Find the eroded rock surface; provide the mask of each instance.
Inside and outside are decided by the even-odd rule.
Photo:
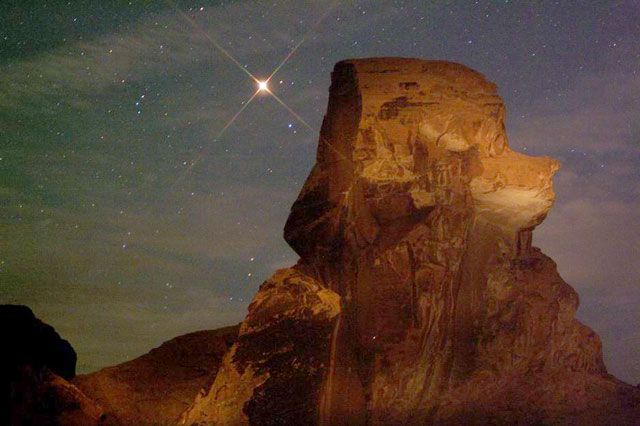
[[[533,229],[544,219],[554,200],[552,178],[559,166],[554,159],[529,157],[509,149],[505,128],[505,107],[494,85],[472,69],[454,63],[393,58],[340,61],[334,69],[327,114],[323,123],[315,165],[290,213],[284,237],[301,258],[295,267],[279,271],[261,287],[240,330],[239,340],[227,354],[215,382],[183,416],[183,424],[472,424],[639,424],[639,390],[616,380],[605,371],[599,337],[575,319],[579,296],[557,275],[555,263],[531,245]]]
[[[193,405],[184,415],[181,424],[241,424],[249,422],[253,424],[291,424],[306,423],[306,419],[316,419],[319,414],[319,400],[323,380],[327,373],[332,329],[340,310],[340,297],[300,268],[278,270],[272,278],[264,283],[249,308],[249,312],[240,329],[238,339],[226,356],[212,386],[199,394]]]
[[[190,406],[200,389],[209,387],[216,375],[224,355],[235,341],[238,333],[238,325],[214,330],[200,331],[177,337],[167,342],[136,359],[89,374],[77,376],[72,382],[89,397],[102,406],[112,424],[125,425],[175,425],[183,411]]]

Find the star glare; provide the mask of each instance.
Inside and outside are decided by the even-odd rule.
[[[301,38],[297,43],[271,73],[267,79],[263,80],[258,79],[207,32],[185,13],[179,9],[176,3],[171,0],[166,0],[173,5],[178,14],[193,26],[197,30],[203,34],[211,44],[239,68],[243,72],[257,83],[257,89],[250,98],[243,102],[241,107],[236,113],[222,128],[214,139],[216,142],[234,122],[258,94],[265,93],[270,95],[294,117],[315,134],[315,130],[298,114],[287,105],[273,92],[268,88],[268,83],[275,74],[283,67],[302,45],[312,31],[313,32],[330,13],[339,2],[334,0],[324,13]],[[183,173],[179,175],[175,182],[171,187],[171,193],[176,188],[185,177],[204,157],[210,145],[207,145],[201,149],[197,156],[189,165]],[[342,158],[348,160],[347,158],[327,141],[323,139],[326,145]],[[280,84],[284,83],[281,79]],[[126,82],[122,79],[122,83]]]

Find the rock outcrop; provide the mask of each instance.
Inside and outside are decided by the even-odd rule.
[[[95,402],[102,406],[112,424],[125,425],[175,425],[183,411],[190,406],[200,389],[210,386],[216,375],[223,356],[235,341],[238,333],[238,325],[215,330],[199,331],[174,338],[140,357],[118,365],[105,368],[96,372],[75,377],[73,383]]]
[[[77,358],[75,351],[68,341],[61,338],[54,328],[38,319],[28,307],[20,305],[0,305],[0,323],[3,324],[2,333],[3,347],[7,348],[3,355],[4,361],[1,367],[3,370],[17,366],[29,365],[34,368],[46,367],[52,372],[65,379],[70,379],[74,377]]]
[[[14,305],[0,305],[0,321],[2,325],[3,361],[0,365],[0,416],[0,425],[23,426],[74,426],[175,425],[184,411],[190,406],[201,389],[210,387],[225,354],[236,340],[239,326],[232,326],[214,330],[199,331],[174,338],[136,359],[89,374],[75,376],[76,354],[71,345],[60,337],[52,327],[37,319],[28,307]]]
[[[52,327],[39,320],[28,307],[17,305],[0,305],[0,315],[2,350],[2,361],[0,365],[0,424],[13,426],[94,425],[102,423],[104,419],[101,408],[88,398],[78,389],[69,382],[75,375],[76,353],[68,342],[62,339]]]
[[[212,386],[200,394],[182,418],[182,424],[321,424],[325,425],[468,424],[640,424],[639,391],[606,374],[599,337],[573,317],[579,304],[576,292],[561,279],[552,260],[531,246],[533,229],[542,221],[554,202],[552,178],[559,166],[555,159],[524,156],[509,149],[504,123],[505,109],[495,85],[473,70],[455,63],[391,58],[340,61],[333,70],[328,109],[321,131],[316,163],[292,209],[285,228],[285,239],[301,257],[297,265],[279,271],[261,286],[240,329],[239,338],[226,355]]]

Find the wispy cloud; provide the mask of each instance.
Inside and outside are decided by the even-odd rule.
[[[640,312],[630,306],[640,305],[640,287],[637,286],[640,268],[636,259],[640,249],[640,172],[637,166],[640,161],[640,136],[637,120],[640,109],[640,82],[634,76],[613,74],[590,75],[580,79],[558,99],[539,99],[533,103],[528,116],[518,121],[512,133],[517,144],[537,153],[546,153],[560,158],[563,164],[555,180],[557,200],[548,217],[535,233],[535,243],[541,247],[557,262],[560,273],[581,295],[581,306],[578,316],[599,333],[604,343],[606,360],[613,373],[622,377],[636,377],[640,375],[640,363],[631,360],[640,359],[640,346],[634,344],[640,337],[637,333],[629,335],[628,323],[640,321]],[[621,342],[623,336],[630,340]]]

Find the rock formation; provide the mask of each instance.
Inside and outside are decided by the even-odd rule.
[[[78,389],[67,381],[75,376],[76,353],[68,342],[62,339],[52,327],[37,319],[28,307],[16,305],[0,305],[0,315],[2,350],[2,363],[0,363],[0,424],[13,426],[94,425],[101,423],[103,419],[101,408],[88,398]]]
[[[139,358],[89,374],[77,376],[72,382],[89,397],[102,406],[111,423],[122,425],[175,425],[181,413],[190,405],[201,388],[210,386],[215,377],[223,356],[235,341],[238,331],[238,325],[215,330],[195,332],[172,339]]]
[[[61,338],[53,328],[39,320],[28,307],[20,305],[0,305],[0,323],[4,325],[2,332],[2,340],[7,350],[2,368],[12,368],[19,365],[29,365],[35,368],[46,367],[52,372],[66,379],[74,378],[77,358],[76,354],[69,342]]]
[[[509,149],[504,126],[505,110],[495,86],[478,73],[459,64],[411,59],[380,58],[342,61],[334,69],[327,113],[321,130],[316,163],[292,209],[285,228],[285,239],[301,257],[296,266],[278,271],[260,287],[241,326],[193,333],[172,340],[138,359],[75,378],[76,355],[70,345],[25,307],[0,305],[4,362],[0,367],[0,425],[232,425],[418,425],[551,424],[574,425],[640,425],[640,390],[606,374],[599,337],[575,319],[579,296],[558,274],[554,262],[531,245],[533,229],[541,223],[554,201],[552,178],[559,165],[554,159],[526,157]]]
[[[292,209],[285,228],[285,239],[301,258],[294,267],[278,271],[261,286],[240,329],[238,339],[226,355],[213,384],[199,395],[182,418],[182,424],[268,424],[379,425],[414,424],[640,424],[639,391],[606,374],[599,337],[573,317],[579,304],[576,292],[561,279],[552,260],[531,246],[533,229],[544,219],[554,200],[552,178],[559,165],[554,159],[524,156],[509,149],[504,123],[506,109],[494,85],[475,71],[455,63],[391,58],[340,61],[333,70],[328,109],[321,131],[316,163]]]
[[[196,332],[174,338],[139,358],[86,375],[75,376],[76,354],[71,345],[60,337],[52,327],[37,319],[28,307],[13,305],[0,305],[0,321],[2,325],[3,361],[0,365],[0,425],[23,426],[74,426],[175,425],[183,411],[189,407],[200,390],[211,385],[224,355],[235,341],[239,326]]]

